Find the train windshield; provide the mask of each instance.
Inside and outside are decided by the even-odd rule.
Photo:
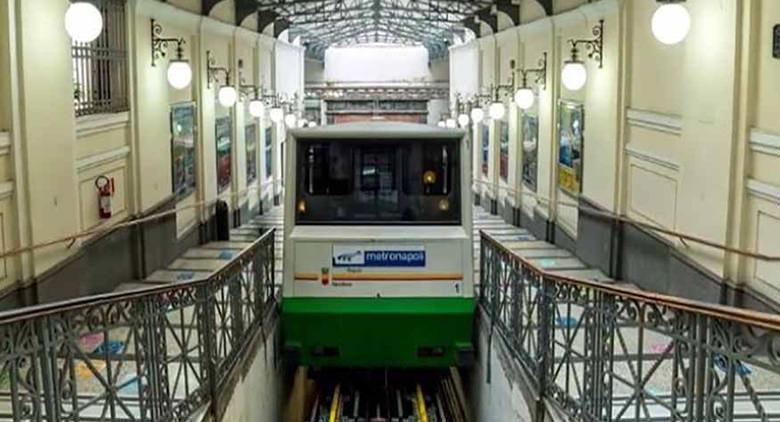
[[[298,145],[296,220],[298,224],[399,224],[460,225],[460,195],[459,144],[457,140],[389,141],[341,140],[311,141],[301,140]]]

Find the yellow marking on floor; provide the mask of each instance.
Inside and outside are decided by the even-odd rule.
[[[337,385],[334,390],[333,398],[330,409],[329,418],[329,422],[337,422],[338,418],[339,411],[340,405],[340,385]]]
[[[428,422],[427,410],[426,409],[425,402],[421,387],[418,383],[416,389],[416,396],[418,419],[419,422]]]

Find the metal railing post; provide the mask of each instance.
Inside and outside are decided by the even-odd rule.
[[[545,399],[548,393],[548,377],[551,372],[554,361],[554,356],[552,356],[552,341],[554,316],[554,287],[551,282],[545,277],[541,277],[541,288],[537,319],[539,324],[537,344],[537,355],[536,360],[537,364],[536,373],[536,377],[538,385],[538,394],[535,412],[537,422],[545,422],[545,418],[546,408]]]
[[[217,418],[219,413],[218,392],[217,363],[218,359],[215,341],[217,336],[215,322],[215,298],[211,291],[213,286],[207,285],[202,285],[197,288],[197,294],[200,304],[198,311],[198,329],[199,341],[202,346],[202,351],[200,357],[201,365],[205,366],[205,379],[210,400],[210,409],[212,417]]]
[[[40,364],[40,380],[43,393],[43,410],[45,408],[46,420],[53,421],[58,421],[62,419],[60,412],[61,407],[59,401],[60,397],[57,379],[58,378],[56,362],[57,351],[54,340],[52,336],[51,317],[44,317],[36,321],[35,327],[42,346],[38,352],[38,357]],[[42,410],[39,402],[38,407],[38,411]]]

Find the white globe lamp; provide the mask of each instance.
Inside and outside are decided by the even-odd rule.
[[[458,123],[461,128],[464,128],[468,126],[470,122],[470,119],[468,115],[464,113],[463,113],[458,116]]]
[[[485,113],[483,109],[479,107],[474,107],[476,108],[472,109],[470,114],[471,116],[471,120],[475,123],[480,123],[484,119]]]
[[[489,115],[491,119],[495,120],[499,120],[503,118],[505,114],[506,110],[504,104],[500,102],[495,102],[490,105],[489,110]]]
[[[237,92],[235,88],[231,86],[222,86],[218,92],[218,100],[220,104],[224,107],[229,108],[235,105],[237,101]]]
[[[71,3],[65,15],[65,28],[70,37],[76,42],[87,43],[94,41],[100,34],[103,28],[103,18],[99,9],[94,5],[88,2],[82,1]]]
[[[262,117],[265,109],[265,105],[260,99],[254,99],[249,102],[249,112],[252,117],[258,118]]]
[[[279,107],[272,107],[269,112],[269,116],[272,122],[277,123],[281,122],[284,118],[284,111]]]
[[[445,128],[446,126],[446,122],[444,120],[440,120],[437,124],[437,126],[441,128]]]
[[[535,100],[535,96],[533,90],[527,87],[524,87],[517,90],[514,97],[514,101],[519,108],[523,110],[527,110],[531,108],[534,104]]]
[[[171,60],[167,70],[167,80],[172,87],[179,90],[189,87],[192,80],[192,70],[188,61],[184,60]]]
[[[565,61],[562,71],[562,81],[564,86],[571,91],[577,91],[583,88],[587,80],[587,69],[583,62],[573,60]]]
[[[452,129],[458,128],[457,127],[457,123],[455,119],[453,118],[448,118],[445,123],[446,127]]]
[[[317,126],[317,123],[314,121],[309,121],[307,125],[309,128],[313,128]]]
[[[651,23],[651,27],[654,37],[663,44],[672,45],[679,43],[686,38],[690,29],[691,21],[689,12],[686,7],[679,3],[665,3],[658,8],[653,15]]]
[[[284,118],[285,125],[289,128],[291,128],[295,127],[296,123],[297,120],[295,115],[291,113],[288,113]]]

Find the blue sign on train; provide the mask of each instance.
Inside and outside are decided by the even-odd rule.
[[[334,245],[332,258],[334,267],[426,267],[426,252],[424,246],[364,246]]]

